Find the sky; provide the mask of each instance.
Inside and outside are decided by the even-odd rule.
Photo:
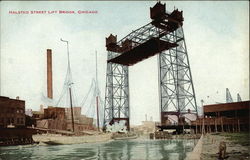
[[[155,1],[96,1],[92,2],[74,1],[52,1],[48,2],[40,1],[1,1],[1,39],[0,70],[0,95],[13,98],[17,96],[26,101],[26,107],[38,111],[40,104],[47,105],[41,97],[46,96],[46,49],[52,49],[53,59],[53,82],[54,100],[58,99],[61,93],[67,68],[67,58],[66,45],[59,40],[61,38],[69,41],[71,66],[77,102],[80,104],[90,88],[91,82],[95,75],[95,51],[97,51],[98,71],[98,78],[101,97],[105,98],[106,68],[107,52],[105,46],[105,40],[111,33],[117,36],[119,40],[134,30],[150,22],[150,15],[149,8],[154,6]],[[164,1],[167,10],[172,12],[176,8],[183,10],[184,22],[183,26],[196,97],[197,105],[203,99],[205,104],[212,104],[226,101],[226,88],[229,88],[234,101],[238,92],[243,100],[249,100],[249,1],[243,1]],[[154,56],[129,68],[130,100],[130,124],[138,124],[145,120],[145,115],[159,121],[158,69],[157,56]],[[22,14],[10,14],[9,11],[60,11],[78,11],[93,10],[98,12],[93,14]]]

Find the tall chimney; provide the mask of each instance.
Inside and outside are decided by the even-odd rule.
[[[48,98],[52,98],[51,99],[53,98],[53,94],[52,79],[52,51],[51,49],[47,49],[47,94]]]

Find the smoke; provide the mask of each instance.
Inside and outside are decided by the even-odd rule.
[[[117,132],[127,133],[127,126],[125,125],[126,121],[125,120],[121,120],[123,121],[116,122],[112,125],[109,125],[108,123],[107,127],[107,131],[112,133]]]
[[[41,99],[43,103],[47,106],[54,106],[56,104],[54,100],[47,97],[42,93],[41,94]]]

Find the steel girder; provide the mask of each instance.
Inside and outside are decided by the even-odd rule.
[[[113,119],[125,118],[129,119],[129,96],[128,67],[123,65],[112,63],[107,63],[106,84],[105,100],[104,123],[105,126],[110,123]],[[108,59],[114,56],[115,52],[108,51]]]
[[[191,72],[186,45],[185,41],[184,34],[182,27],[180,27],[174,31],[163,36],[162,39],[178,44],[178,46],[165,51],[159,54],[159,69],[160,91],[160,104],[161,112],[166,112],[173,111],[181,113],[186,112],[189,110],[193,113],[197,113],[197,107],[195,94],[192,77]]]

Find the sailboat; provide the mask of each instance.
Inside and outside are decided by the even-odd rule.
[[[72,128],[72,132],[74,132],[75,131],[74,122],[73,105],[72,102],[72,90],[71,90],[73,83],[71,70],[70,63],[69,52],[69,48],[68,41],[61,39],[60,39],[61,41],[66,43],[67,45],[67,52],[68,62],[67,73],[65,81],[67,85],[69,93],[70,103],[71,112]],[[62,97],[62,95],[59,99],[58,103],[59,105],[59,102]]]
[[[73,83],[71,70],[69,52],[69,45],[68,41],[64,40],[61,39],[61,41],[66,43],[67,44],[67,48],[68,62],[67,72],[64,84],[65,84],[64,87],[63,91],[60,97],[56,106],[58,106],[62,98],[65,93],[65,92],[69,93],[70,107],[71,111],[72,128],[72,132],[75,132],[75,126],[74,121],[75,121],[74,117],[73,104],[72,91]],[[95,111],[96,117],[96,121],[97,131],[100,131],[100,121],[99,116],[100,118],[99,112],[100,112],[99,108],[100,106],[99,102],[101,102],[100,92],[98,86],[98,79],[97,62],[97,52],[95,52],[96,56],[96,72],[94,81],[92,83],[94,87],[95,88],[90,88],[95,90],[92,98],[96,99],[95,100],[95,105],[93,104],[91,104],[92,108],[94,105],[96,109]],[[83,105],[79,105],[82,107],[84,106],[84,103],[81,104]],[[94,110],[94,108],[91,109]],[[94,116],[89,116],[92,117]],[[90,86],[92,87],[92,85]],[[91,125],[90,123],[89,125]]]

